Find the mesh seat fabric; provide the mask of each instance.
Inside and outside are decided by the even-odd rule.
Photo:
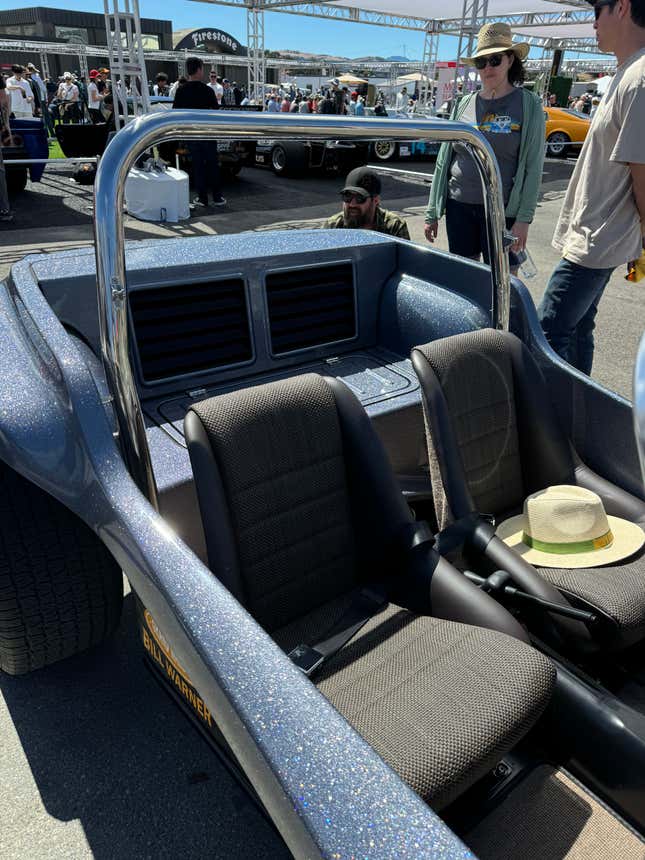
[[[320,690],[410,787],[437,809],[444,807],[489,770],[535,723],[549,700],[556,673],[549,661],[535,650],[503,634],[443,620],[416,616],[391,604],[375,615],[337,655],[329,661],[315,681]],[[292,627],[274,634],[275,640],[287,650],[296,644],[297,634]],[[323,617],[319,614],[303,622],[311,636]],[[329,612],[340,611],[338,603]]]
[[[538,568],[538,572],[566,595],[572,595],[601,610],[626,634],[645,628],[645,552],[640,551],[635,557],[624,562],[605,567],[570,569]]]
[[[454,510],[450,482],[463,481],[475,510],[483,514],[494,514],[500,523],[512,512],[520,513],[526,496],[549,485],[577,483],[577,467],[582,464],[559,428],[544,379],[527,349],[517,338],[507,333],[485,329],[444,339],[415,348],[427,361],[441,390],[440,406],[447,411],[447,421],[442,425],[427,414],[427,402],[424,406],[434,500],[442,528],[467,512]],[[631,642],[637,629],[645,630],[645,561],[643,556],[604,568],[573,570],[536,568],[537,573],[567,596],[584,601],[612,620],[620,630],[620,637],[629,634]],[[446,476],[446,467],[437,452],[441,449],[433,435],[439,426],[448,427],[459,454],[459,467]],[[543,422],[547,433],[538,434],[536,422]]]
[[[498,332],[472,332],[461,350],[455,348],[456,337],[443,339],[417,348],[427,359],[441,385],[461,457],[464,473],[476,510],[493,513],[510,508],[522,503],[524,495],[511,361],[504,348],[504,340],[496,336]],[[446,510],[446,501],[435,497],[437,510]],[[430,461],[433,479],[441,470]],[[436,461],[434,451],[428,454]],[[444,492],[443,487],[437,487],[439,493]]]
[[[354,549],[352,540],[342,445],[333,395],[321,377],[310,374],[289,379],[277,386],[263,385],[204,401],[193,407],[207,431],[227,495],[235,536],[247,608],[267,631],[276,628],[353,588],[355,576]]]

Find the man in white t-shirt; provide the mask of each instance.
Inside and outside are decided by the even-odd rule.
[[[560,356],[584,373],[590,374],[593,360],[595,319],[602,294],[615,268],[638,258],[645,243],[645,60],[645,0],[599,0],[594,5],[598,43],[601,51],[614,53],[618,62],[617,71],[595,114],[566,193],[552,243],[564,257],[553,272],[538,311],[539,318],[547,340]]]
[[[224,92],[224,88],[222,83],[222,79],[216,73],[211,71],[209,77],[209,85],[215,93],[217,101],[221,105],[223,97]]]
[[[408,96],[407,87],[403,86],[401,90],[396,97],[396,110],[401,112],[407,109],[408,105],[409,98]]]
[[[24,68],[19,65],[13,65],[12,68],[13,75],[6,80],[6,88],[9,93],[11,100],[11,111],[16,118],[33,118],[34,98],[30,83],[24,79]]]

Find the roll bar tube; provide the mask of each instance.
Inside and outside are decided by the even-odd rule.
[[[635,435],[643,480],[645,484],[645,333],[640,341],[635,364],[633,382],[633,416]]]
[[[117,134],[108,146],[98,168],[95,184],[95,240],[99,322],[103,363],[118,419],[121,447],[131,475],[152,504],[157,506],[157,492],[141,409],[129,357],[129,332],[123,215],[125,184],[129,172],[138,157],[154,144],[180,139],[234,139],[256,141],[262,138],[280,139],[366,141],[377,139],[403,139],[443,141],[462,144],[475,160],[482,181],[491,263],[492,290],[491,321],[494,328],[508,329],[510,294],[508,259],[503,247],[504,209],[500,174],[492,149],[480,133],[467,124],[440,120],[361,119],[321,116],[297,117],[261,114],[173,110],[166,113],[156,113],[135,119]]]

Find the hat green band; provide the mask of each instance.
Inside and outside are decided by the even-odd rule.
[[[591,540],[567,543],[547,542],[538,540],[523,532],[522,539],[523,543],[532,548],[546,553],[567,555],[588,552],[604,548],[613,543],[613,535],[610,529],[609,531],[600,537]]]

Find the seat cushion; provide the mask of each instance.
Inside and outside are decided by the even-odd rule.
[[[350,590],[355,583],[356,567],[343,446],[334,396],[322,377],[307,373],[275,384],[259,385],[206,400],[192,406],[204,427],[224,490],[236,541],[244,603],[256,620],[269,631],[279,628],[312,609]],[[209,558],[211,565],[217,573],[218,558]]]
[[[504,634],[429,617],[416,616],[391,603],[371,619],[337,655],[329,660],[314,680],[319,689],[411,788],[437,809],[444,807],[485,773],[530,729],[548,703],[556,674],[549,660],[533,649]],[[314,645],[349,603],[347,596],[274,634],[275,639],[286,651],[303,641]]]
[[[416,348],[425,358],[431,367],[442,390],[463,466],[463,475],[468,485],[476,510],[488,513],[495,513],[522,502],[524,494],[512,366],[503,333],[490,330],[482,330],[439,340]],[[428,448],[433,480],[441,468],[432,462],[437,455],[434,448]],[[440,510],[445,507],[441,499],[436,499]]]
[[[539,568],[538,572],[567,596],[581,599],[607,616],[618,626],[621,638],[636,641],[645,629],[645,551],[641,550],[637,555],[621,564],[604,567],[571,569]]]

